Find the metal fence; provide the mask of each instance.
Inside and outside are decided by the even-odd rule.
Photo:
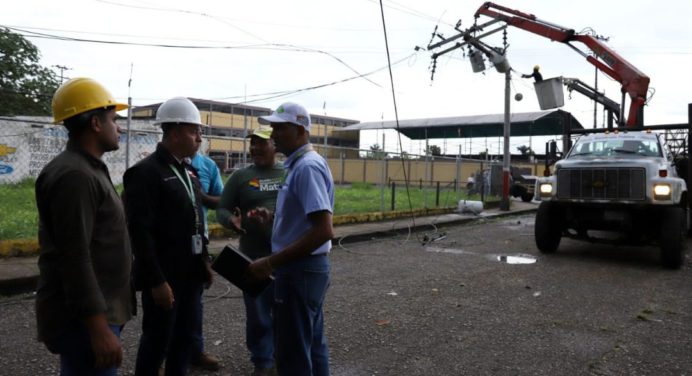
[[[335,183],[343,189],[360,188],[358,197],[343,199],[337,203],[337,214],[346,214],[351,209],[359,212],[370,211],[408,210],[408,195],[416,199],[415,208],[454,207],[460,199],[470,197],[475,200],[485,200],[501,194],[501,162],[437,156],[404,154],[323,145],[315,143],[313,148],[328,161]],[[64,127],[51,124],[50,118],[18,117],[14,118],[0,118],[0,210],[3,214],[0,218],[0,239],[35,236],[36,216],[33,189],[33,182],[45,165],[64,149],[67,141],[67,133]],[[119,149],[105,154],[103,158],[108,167],[114,184],[120,186],[125,170],[154,151],[161,138],[161,131],[146,122],[134,123],[129,138],[122,134]],[[236,137],[204,136],[201,152],[214,159],[222,172],[226,175],[252,161],[247,152],[249,141]],[[537,166],[528,166],[534,173]]]
[[[314,144],[314,149],[328,161],[334,180],[338,184],[364,183],[379,186],[388,186],[393,182],[409,181],[411,185],[431,187],[439,183],[448,185],[457,189],[466,187],[473,176],[501,162],[451,157],[377,151],[318,144]],[[0,184],[16,183],[37,177],[43,167],[66,147],[67,133],[64,127],[51,124],[47,117],[18,117],[14,118],[0,118]],[[128,138],[126,134],[121,135],[120,149],[104,154],[103,159],[108,166],[114,183],[120,184],[125,170],[154,151],[161,138],[161,131],[143,122],[132,129]],[[247,152],[249,143],[242,138],[204,135],[201,152],[215,160],[221,171],[227,174],[251,161]]]

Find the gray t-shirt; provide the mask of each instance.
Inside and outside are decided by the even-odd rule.
[[[239,207],[241,212],[241,226],[246,230],[246,234],[242,235],[240,239],[240,250],[253,259],[271,254],[271,226],[264,227],[253,220],[248,220],[247,215],[248,211],[260,207],[264,207],[271,210],[275,209],[277,196],[284,176],[284,169],[282,164],[278,163],[268,168],[260,168],[254,165],[235,171],[229,178],[224,188],[217,213],[217,221],[230,229],[229,219],[235,207]]]

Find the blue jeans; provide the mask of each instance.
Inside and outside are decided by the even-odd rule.
[[[272,307],[274,300],[274,284],[270,284],[258,297],[252,297],[243,293],[246,312],[246,345],[251,354],[251,362],[258,368],[270,368],[274,367],[274,339],[273,330]]]
[[[46,341],[46,345],[51,352],[56,353],[60,355],[60,376],[113,376],[117,375],[117,368],[99,369],[94,368],[95,360],[88,331],[85,327],[80,325],[80,326],[66,330],[53,339]],[[112,332],[119,338],[121,331],[121,326],[117,325],[109,325]]]
[[[327,343],[323,330],[323,304],[329,284],[329,256],[310,256],[278,269],[275,276],[274,329],[277,370],[280,376],[329,376],[329,359]]]
[[[173,291],[175,302],[172,309],[167,311],[156,305],[151,294],[151,289],[142,290],[142,330],[136,362],[135,375],[145,376],[156,375],[165,357],[166,360],[165,369],[167,376],[180,375],[186,375],[192,346],[195,317],[195,300],[199,298],[203,286],[201,282],[181,281],[170,286]]]

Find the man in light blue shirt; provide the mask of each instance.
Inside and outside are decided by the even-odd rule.
[[[208,240],[208,221],[207,219],[208,209],[216,209],[223,191],[223,184],[218,166],[216,164],[212,159],[199,153],[197,153],[194,158],[191,159],[191,164],[197,172],[201,186],[204,217],[205,235]]]
[[[284,166],[287,174],[278,195],[273,224],[272,255],[258,259],[249,266],[248,274],[254,279],[265,279],[275,271],[275,298],[274,311],[275,333],[275,356],[279,375],[329,376],[329,359],[327,345],[323,330],[323,303],[329,283],[329,253],[333,236],[332,217],[334,206],[334,186],[331,172],[325,160],[313,150],[309,143],[310,117],[304,107],[298,104],[287,102],[278,107],[272,115],[259,117],[259,122],[272,126],[272,138],[277,150],[287,156]],[[265,210],[257,213],[261,221],[268,221],[271,215]]]
[[[204,235],[207,240],[209,239],[208,230],[208,209],[216,209],[218,205],[223,189],[223,185],[218,167],[212,159],[199,153],[198,153],[191,159],[191,164],[196,171],[201,187],[201,197],[203,212]],[[220,367],[220,362],[216,357],[204,351],[204,340],[202,331],[203,325],[203,307],[202,298],[201,294],[199,298],[195,303],[195,323],[190,364],[208,370],[218,370]]]

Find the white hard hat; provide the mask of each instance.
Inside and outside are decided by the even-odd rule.
[[[181,123],[194,124],[203,126],[198,108],[188,99],[184,97],[174,97],[161,104],[157,111],[154,124],[159,125],[165,123]]]

